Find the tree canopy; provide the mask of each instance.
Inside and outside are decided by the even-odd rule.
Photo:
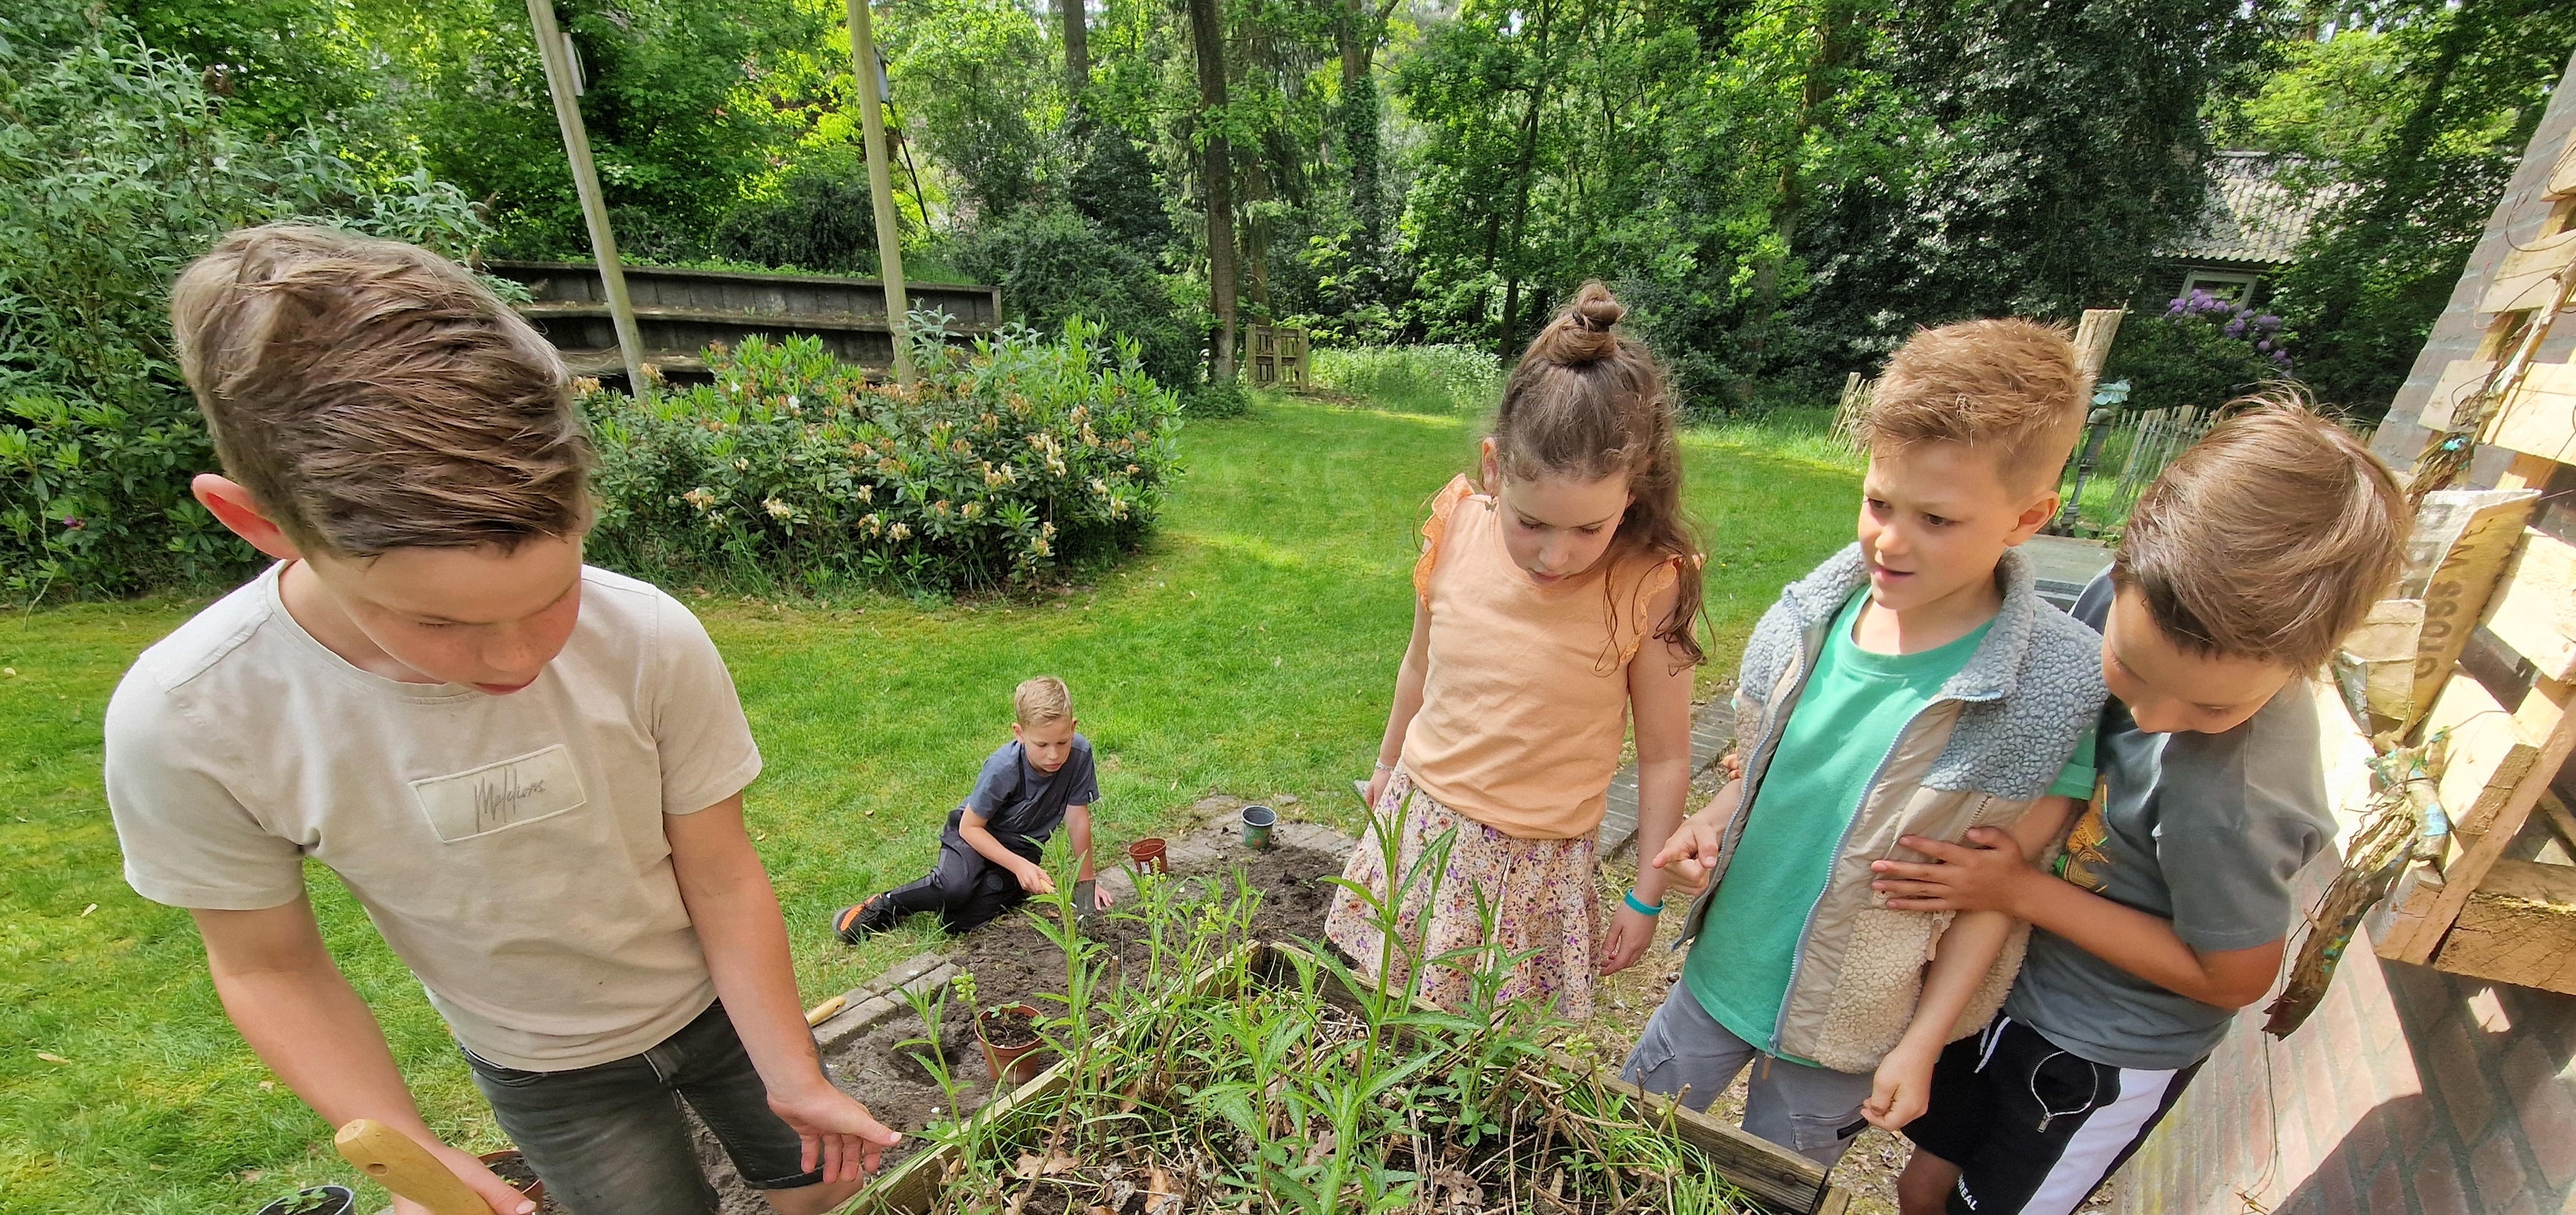
[[[1696,410],[1815,401],[1926,322],[2009,311],[2067,320],[2083,307],[2166,304],[2156,256],[2206,206],[2208,153],[2223,146],[2299,154],[2298,186],[2330,202],[2277,300],[2300,371],[2335,400],[2368,409],[2392,395],[2576,40],[2576,8],[2530,0],[1590,0],[883,0],[876,21],[891,85],[898,208],[915,274],[1012,278],[1006,305],[1048,322],[1082,311],[1146,343],[1162,376],[1189,377],[1234,321],[1304,323],[1328,341],[1469,341],[1509,353],[1575,285],[1602,277],[1626,296]],[[868,273],[875,265],[842,6],[835,0],[556,0],[583,71],[584,111],[623,248],[642,259]],[[587,242],[519,0],[108,0],[153,51],[197,67],[221,122],[256,141],[310,131],[353,164],[419,167],[475,202],[489,256],[584,257]]]

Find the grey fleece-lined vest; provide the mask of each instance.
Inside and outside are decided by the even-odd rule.
[[[2028,560],[2008,549],[1995,574],[2004,601],[1991,627],[1963,668],[1900,731],[1841,840],[1824,892],[1802,929],[1787,995],[1765,1051],[1810,1059],[1841,1072],[1868,1072],[1900,1040],[1914,1012],[1926,963],[1951,914],[1891,910],[1869,887],[1872,861],[1927,859],[1895,842],[1905,834],[1959,841],[1972,826],[2010,827],[2053,783],[2108,696],[2100,674],[2098,634],[2038,600]],[[1779,739],[1839,611],[1867,582],[1867,565],[1854,543],[1787,588],[1757,624],[1744,653],[1735,707],[1745,784],[1710,884],[1690,910],[1680,941],[1692,940],[1703,926],[1715,888],[1733,858]],[[1975,1032],[1999,1008],[2026,946],[2028,927],[2017,923],[1996,966],[1983,982],[1949,1039]]]

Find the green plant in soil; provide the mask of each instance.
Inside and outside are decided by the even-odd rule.
[[[1411,974],[1423,965],[1460,967],[1477,977],[1469,1007],[1450,1013],[1370,983],[1327,949],[1280,949],[1276,963],[1256,970],[1249,929],[1261,896],[1238,871],[1220,880],[1140,875],[1138,897],[1108,915],[1138,926],[1143,963],[1122,969],[1078,929],[1069,894],[1042,897],[1032,916],[1065,957],[1065,990],[1038,1028],[1060,1060],[1063,1082],[1027,1090],[1005,1117],[977,1116],[935,1124],[927,1134],[952,1149],[935,1210],[1052,1213],[1128,1208],[1142,1195],[1145,1209],[1288,1209],[1332,1215],[1446,1208],[1537,1207],[1596,1215],[1639,1210],[1718,1213],[1748,1210],[1745,1200],[1673,1133],[1595,1071],[1550,1050],[1567,1026],[1539,1008],[1500,999],[1501,978],[1517,958],[1492,945],[1425,957],[1389,931],[1378,973]],[[1388,897],[1347,884],[1387,927],[1403,903],[1435,896],[1447,853],[1446,838],[1407,872],[1385,857],[1399,884]],[[935,1040],[938,1009],[915,1001]],[[1071,890],[1070,865],[1058,854],[1059,891]]]

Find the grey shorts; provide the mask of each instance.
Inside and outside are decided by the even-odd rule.
[[[1622,1070],[1622,1078],[1652,1093],[1676,1095],[1687,1108],[1704,1112],[1749,1064],[1753,1066],[1743,1130],[1807,1157],[1830,1170],[1866,1123],[1860,1112],[1873,1087],[1874,1075],[1839,1072],[1768,1055],[1725,1029],[1702,1008],[1684,982],[1676,981],[1663,1005],[1651,1017]]]
[[[546,1185],[550,1197],[575,1215],[717,1215],[719,1198],[702,1172],[680,1103],[685,1100],[721,1143],[746,1183],[757,1190],[788,1190],[820,1183],[821,1172],[801,1168],[802,1140],[767,1106],[766,1091],[720,1002],[670,1037],[641,1054],[586,1068],[541,1073],[504,1067],[465,1051],[475,1082],[492,1106],[496,1119]]]

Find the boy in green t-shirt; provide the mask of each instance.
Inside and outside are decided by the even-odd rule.
[[[1692,907],[1684,977],[1646,1027],[1622,1074],[1702,1109],[1758,1056],[1745,1129],[1830,1167],[1863,1125],[1900,1126],[1922,1110],[1942,1046],[1988,1018],[2017,964],[2024,933],[1999,914],[1942,917],[1890,909],[1869,889],[1871,861],[1900,854],[1899,835],[1957,840],[1973,825],[2004,827],[2033,852],[2050,840],[2091,785],[2090,726],[2104,697],[2091,631],[2038,601],[2028,564],[2014,549],[2056,513],[2055,477],[2081,425],[2083,378],[2063,332],[2026,320],[1966,322],[1920,333],[1892,358],[1860,431],[1871,450],[1856,543],[1786,589],[1748,643],[1738,695],[1745,771],[1650,860],[1684,883],[1715,882]]]

